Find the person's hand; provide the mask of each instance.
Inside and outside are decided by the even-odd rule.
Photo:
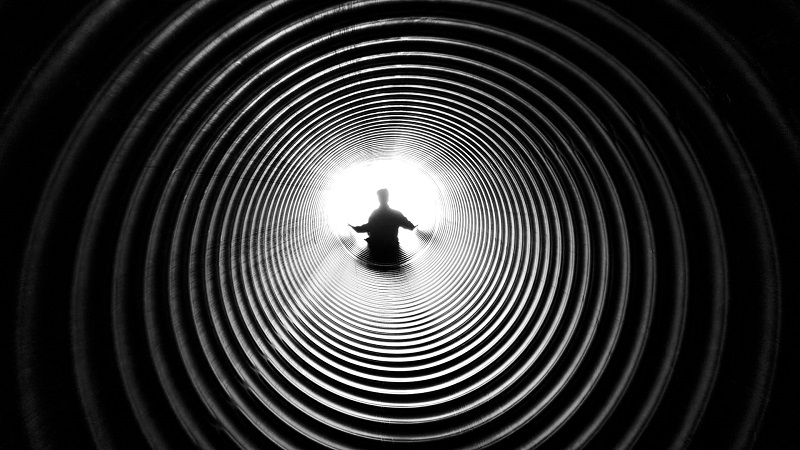
[[[418,227],[418,223],[417,225],[413,225],[415,226],[412,228],[412,230],[417,228]]]

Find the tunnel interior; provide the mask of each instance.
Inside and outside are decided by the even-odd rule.
[[[535,2],[378,0],[340,1],[178,1],[155,4],[131,0],[115,2],[11,2],[0,4],[1,56],[8,63],[1,92],[0,183],[3,276],[0,280],[2,347],[1,448],[793,448],[798,442],[797,335],[797,200],[800,160],[798,138],[800,7],[790,2]],[[397,254],[379,255],[350,226],[366,222],[380,187],[417,228],[399,231]]]

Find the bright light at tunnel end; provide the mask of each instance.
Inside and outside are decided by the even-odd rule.
[[[354,232],[347,224],[360,225],[366,223],[370,215],[379,205],[377,195],[378,190],[384,188],[389,190],[389,207],[401,212],[418,227],[412,231],[400,229],[398,235],[400,246],[405,252],[415,252],[420,250],[423,245],[420,235],[432,234],[436,228],[440,209],[441,187],[432,175],[422,169],[412,161],[394,158],[372,160],[353,164],[332,177],[325,198],[326,212],[330,228],[340,240],[351,239],[355,241],[357,248],[365,248],[367,234]]]

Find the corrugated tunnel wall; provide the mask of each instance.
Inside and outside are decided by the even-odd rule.
[[[791,2],[521,2],[380,0],[340,2],[339,1],[7,2],[0,5],[3,125],[0,132],[2,399],[2,448],[514,448],[796,448],[798,251],[798,128],[800,13]],[[390,187],[390,202],[419,227],[400,231],[400,255],[389,261],[376,259],[348,223],[366,219],[374,205],[374,186]]]

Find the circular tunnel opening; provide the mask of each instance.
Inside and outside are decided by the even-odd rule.
[[[445,188],[416,164],[399,156],[389,158],[374,159],[352,164],[331,177],[330,187],[326,191],[324,201],[330,227],[350,254],[362,261],[380,266],[395,267],[411,262],[434,239],[441,222],[449,220],[441,215],[447,208],[442,206]],[[415,226],[412,230],[400,228],[397,237],[399,247],[396,255],[382,255],[375,251],[371,252],[364,233],[357,233],[350,225],[368,224],[370,213],[379,206],[378,192],[381,188],[388,191],[389,207],[404,214]]]

